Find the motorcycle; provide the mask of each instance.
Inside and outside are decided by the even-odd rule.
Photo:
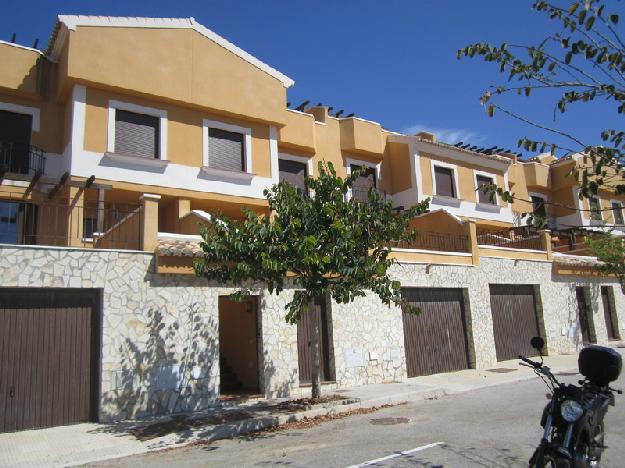
[[[530,468],[554,467],[559,468],[581,468],[598,466],[604,449],[604,418],[609,406],[614,406],[615,402],[614,392],[622,395],[622,391],[610,387],[609,383],[617,379],[621,372],[622,362],[621,355],[611,348],[594,345],[588,346],[580,352],[578,360],[579,372],[585,378],[578,382],[579,386],[559,382],[548,367],[544,364],[542,352],[545,342],[541,337],[533,337],[530,343],[539,352],[540,363],[519,355],[520,364],[531,368],[546,384],[551,391],[550,401],[543,410],[541,425],[544,429],[541,441],[529,461]]]

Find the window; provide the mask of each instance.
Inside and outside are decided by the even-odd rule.
[[[598,197],[590,197],[589,200],[589,204],[591,215],[591,220],[602,220],[601,208],[600,201]]]
[[[244,134],[216,128],[208,128],[208,167],[221,170],[242,172],[246,170],[245,165],[245,153]]]
[[[115,145],[114,152],[118,154],[148,158],[159,158],[160,154],[159,150],[160,132],[160,119],[154,116],[132,112],[125,110],[115,109]]]
[[[279,182],[287,182],[303,191],[306,191],[305,179],[307,175],[307,166],[305,163],[283,159],[279,159]]]
[[[494,184],[494,180],[490,177],[485,176],[481,175],[476,175],[476,180],[478,196],[478,201],[479,203],[496,205],[497,203],[495,194],[490,192],[485,193],[482,189],[483,186],[488,186]]]
[[[38,207],[29,203],[25,203],[5,201],[0,201],[0,243],[7,244],[36,244],[37,221]]]
[[[352,189],[352,197],[356,200],[365,202],[368,201],[368,192],[371,187],[376,188],[377,183],[376,178],[376,173],[375,168],[369,167],[365,167],[353,164],[350,167],[352,173],[356,171],[362,171],[359,177],[354,182]]]
[[[0,110],[0,167],[9,172],[20,174],[28,174],[30,167],[30,149],[32,120],[32,116],[30,115]]]
[[[622,203],[618,202],[612,202],[611,204],[613,215],[614,220],[614,224],[616,224],[623,225],[624,223],[623,210]]]
[[[533,214],[545,219],[547,218],[547,215],[545,203],[545,199],[541,197],[532,195],[531,198],[533,209]]]
[[[92,238],[94,233],[97,232],[97,218],[91,217],[84,217],[83,220],[83,237],[86,238]]]
[[[449,197],[452,198],[456,198],[456,189],[454,183],[454,176],[453,169],[439,166],[435,166],[434,171],[436,191],[436,195]]]

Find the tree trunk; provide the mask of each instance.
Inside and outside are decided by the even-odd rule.
[[[321,394],[321,387],[320,370],[321,364],[320,341],[320,330],[318,317],[314,300],[309,302],[308,319],[310,324],[311,336],[312,377],[311,382],[312,385],[311,390],[313,399],[319,398]]]

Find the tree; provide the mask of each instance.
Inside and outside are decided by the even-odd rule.
[[[619,15],[605,7],[609,2],[594,0],[566,2],[566,6],[561,6],[556,2],[539,0],[532,4],[533,9],[548,16],[553,22],[554,26],[538,44],[506,44],[494,45],[482,42],[475,43],[458,50],[457,57],[481,57],[484,61],[498,64],[500,73],[507,75],[506,83],[491,86],[481,97],[481,102],[491,117],[498,111],[536,128],[549,132],[565,143],[559,144],[549,141],[538,141],[526,137],[519,139],[518,146],[529,151],[543,151],[547,149],[560,156],[575,153],[585,154],[585,163],[573,170],[572,175],[580,180],[580,196],[587,197],[596,194],[599,187],[617,194],[625,194],[625,170],[624,166],[625,132],[619,128],[605,128],[599,136],[603,144],[597,145],[582,141],[579,137],[563,130],[530,119],[513,111],[501,104],[497,98],[513,93],[528,97],[536,92],[556,92],[554,115],[568,111],[571,105],[602,99],[614,104],[616,116],[625,114],[625,44],[618,29]]]
[[[409,220],[428,209],[427,200],[401,213],[395,213],[390,202],[385,202],[375,189],[369,189],[367,202],[346,198],[361,171],[356,171],[344,179],[338,176],[331,163],[324,165],[320,162],[318,178],[306,178],[306,184],[312,195],[287,183],[282,182],[265,191],[271,216],[260,216],[248,210],[244,220],[234,220],[216,213],[211,227],[202,229],[202,247],[204,255],[195,262],[196,274],[207,279],[238,286],[235,297],[246,296],[250,289],[243,286],[252,282],[262,283],[272,293],[278,294],[290,285],[298,291],[287,305],[286,321],[295,325],[305,312],[313,309],[315,299],[329,296],[338,303],[348,303],[364,295],[368,289],[376,294],[384,304],[401,304],[410,311],[416,311],[402,302],[400,282],[391,280],[388,269],[396,262],[389,255],[392,243],[413,240],[417,235],[409,227]],[[319,329],[317,321],[313,320],[311,343],[313,366],[312,396],[317,399],[320,394],[320,362]]]
[[[591,251],[603,264],[598,267],[601,272],[610,275],[615,275],[619,280],[623,293],[625,293],[625,242],[622,237],[615,236],[610,233],[603,233],[597,236],[588,238],[586,242],[589,246]]]

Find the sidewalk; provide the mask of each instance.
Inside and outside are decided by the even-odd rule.
[[[452,373],[412,378],[403,383],[374,384],[333,392],[345,397],[343,401],[323,403],[301,411],[292,411],[287,400],[275,400],[244,404],[218,409],[189,418],[174,418],[174,422],[158,423],[164,420],[144,421],[130,421],[113,424],[99,424],[91,423],[12,433],[0,434],[0,467],[50,467],[74,465],[138,454],[182,446],[200,440],[208,441],[222,439],[308,417],[340,413],[356,409],[436,398],[451,394],[535,378],[531,369],[519,366],[517,361],[498,362],[496,368],[488,370],[466,370]],[[577,371],[577,355],[558,355],[544,359],[554,373]],[[173,424],[177,430],[172,433],[166,434]]]

